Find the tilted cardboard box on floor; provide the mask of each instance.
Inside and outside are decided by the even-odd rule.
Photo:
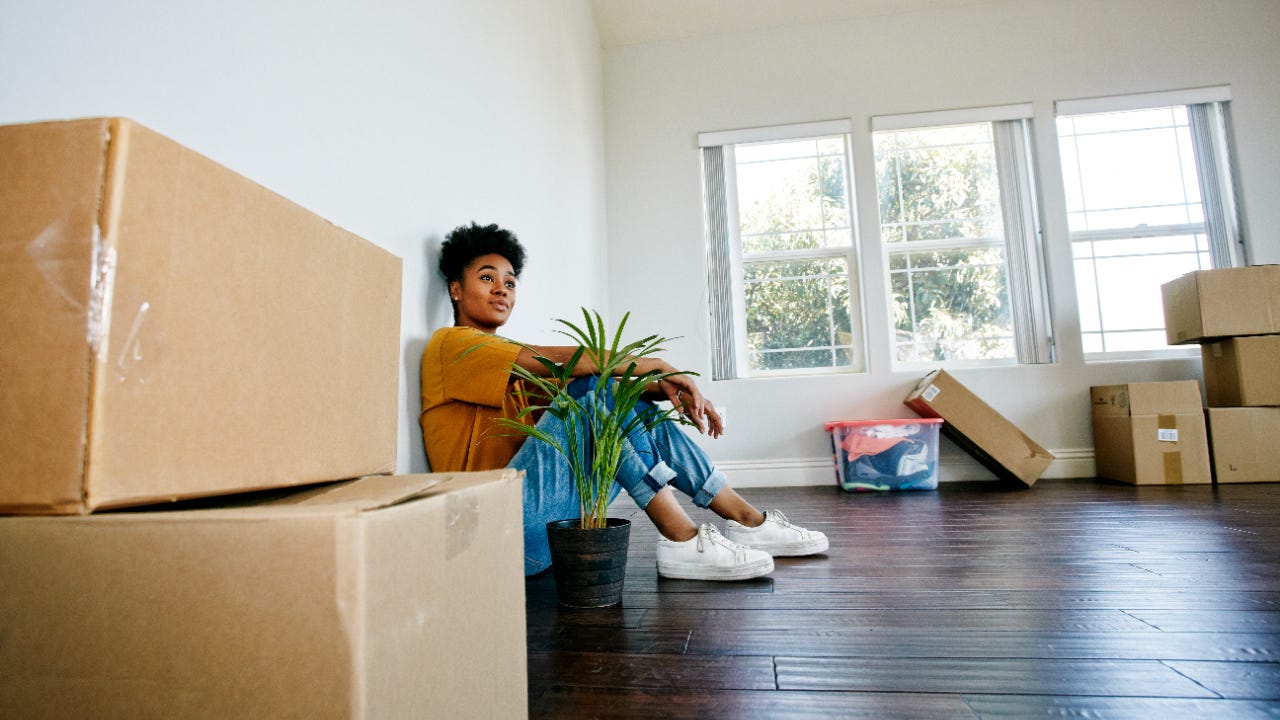
[[[1093,435],[1097,476],[1139,485],[1156,484],[1206,484],[1211,482],[1207,435],[1198,382],[1187,381],[1133,383],[1091,387]]]
[[[1280,265],[1257,266],[1204,270],[1186,274],[1161,286],[1167,340],[1169,344],[1194,343],[1216,338],[1280,333]]]
[[[927,374],[903,402],[922,416],[945,419],[941,432],[999,477],[1032,487],[1054,459],[1054,455],[1034,441],[1006,418],[943,369]]]
[[[401,266],[400,259],[171,140],[124,119],[93,119],[0,127],[0,404],[0,512],[65,513],[346,478],[395,470]]]
[[[1201,348],[1207,405],[1211,407],[1262,406],[1280,406],[1280,335],[1262,335],[1232,338],[1202,344]]]
[[[1216,483],[1280,482],[1280,407],[1233,407],[1215,408],[1211,407],[1206,410],[1214,479]]]
[[[510,469],[483,473],[377,476],[305,490],[271,491],[268,495],[202,509],[127,511],[78,516],[0,516],[0,714],[11,718],[181,719],[274,718],[521,718],[527,709],[521,475]]]

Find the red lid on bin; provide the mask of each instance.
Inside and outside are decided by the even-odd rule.
[[[945,421],[940,418],[892,418],[889,419],[853,420],[841,421],[833,421],[825,423],[824,427],[827,432],[839,427],[863,427],[879,425],[891,425],[900,426],[922,424],[939,424]]]

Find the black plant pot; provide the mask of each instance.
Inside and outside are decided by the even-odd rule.
[[[621,602],[629,542],[630,520],[607,517],[605,528],[581,529],[579,519],[554,521],[546,524],[559,603],[566,606],[584,608],[611,606]]]

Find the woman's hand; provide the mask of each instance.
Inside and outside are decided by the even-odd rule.
[[[687,375],[675,375],[660,381],[659,386],[666,397],[680,413],[690,420],[699,431],[713,438],[719,438],[724,430],[722,420],[712,403],[704,397],[691,376]]]

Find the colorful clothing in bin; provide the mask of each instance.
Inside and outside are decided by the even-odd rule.
[[[866,423],[849,426],[842,424],[830,424],[827,429],[833,430],[832,438],[837,462],[837,478],[842,489],[849,491],[928,490],[937,488],[937,466],[932,442],[919,438],[921,428],[920,424],[885,423],[881,424]]]

